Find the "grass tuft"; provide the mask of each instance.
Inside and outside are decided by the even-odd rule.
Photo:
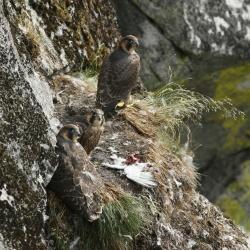
[[[57,198],[53,192],[48,191],[48,209],[47,214],[49,215],[49,219],[46,223],[46,231],[48,238],[50,247],[53,249],[58,250],[68,250],[69,248],[70,242],[73,237],[73,232],[71,226],[72,222],[70,218],[71,218],[71,216],[70,212],[60,199]]]
[[[198,124],[201,120],[204,113],[213,112],[221,112],[225,117],[235,119],[239,117],[244,117],[244,113],[240,111],[232,105],[230,99],[225,99],[221,101],[217,101],[211,98],[190,90],[184,89],[179,85],[171,82],[154,92],[149,92],[147,97],[141,100],[137,100],[132,107],[126,108],[122,113],[129,122],[138,129],[138,131],[147,136],[152,137],[156,137],[164,144],[168,144],[170,148],[174,151],[179,148],[180,138],[182,134],[190,135],[190,131],[189,126],[192,124]]]
[[[93,223],[88,223],[87,225],[85,220],[82,226],[77,226],[80,230],[79,234],[84,243],[84,249],[96,249],[100,250],[107,249],[113,250],[126,249],[132,244],[133,239],[150,220],[141,199],[126,194],[121,197],[117,200],[107,203],[99,220],[98,220]]]
[[[48,211],[49,219],[47,223],[47,231],[48,237],[51,243],[51,247],[58,250],[69,249],[71,244],[75,239],[80,238],[77,244],[77,248],[86,250],[90,249],[101,250],[118,250],[131,249],[135,238],[145,228],[151,223],[152,219],[148,200],[145,198],[138,198],[125,193],[111,185],[107,184],[106,189],[107,193],[105,199],[106,204],[103,210],[101,217],[96,222],[91,223],[82,218],[77,215],[72,216],[71,213],[65,205],[51,192],[48,193]]]
[[[99,44],[98,48],[96,50],[95,54],[90,58],[89,59],[88,66],[84,68],[84,73],[87,78],[95,77],[97,76],[104,58],[108,51],[108,50],[105,46],[105,44],[101,43],[103,44]]]
[[[194,91],[188,90],[183,88],[179,85],[174,83],[169,83],[155,92],[151,93],[148,97],[149,104],[153,105],[158,108],[159,115],[166,120],[169,127],[177,128],[181,126],[188,121],[196,122],[200,121],[204,113],[211,112],[209,111],[216,112],[221,111],[225,117],[235,119],[240,116],[244,116],[244,113],[240,111],[232,105],[231,100],[228,98],[218,101]]]

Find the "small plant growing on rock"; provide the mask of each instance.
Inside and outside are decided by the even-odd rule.
[[[240,111],[232,105],[230,99],[225,99],[221,101],[217,101],[211,98],[194,91],[188,90],[173,82],[171,82],[154,92],[149,92],[146,98],[140,100],[136,100],[133,106],[126,109],[123,114],[128,121],[138,129],[141,133],[150,137],[155,136],[164,144],[168,144],[169,148],[175,151],[179,147],[179,143],[181,134],[185,133],[189,135],[190,131],[189,124],[198,124],[201,120],[204,113],[213,112],[221,112],[225,117],[229,117],[235,119],[238,117],[244,117],[244,113]],[[139,115],[141,119],[137,119]],[[147,116],[147,122],[145,119]]]
[[[103,210],[103,212],[99,220],[98,220],[93,223],[87,223],[84,221],[82,225],[79,225],[80,234],[84,245],[84,249],[111,249],[127,249],[132,243],[133,239],[150,220],[150,216],[142,202],[142,199],[134,197],[128,194],[123,194],[120,198],[106,204]]]
[[[48,201],[49,205],[49,220],[47,224],[49,239],[52,243],[52,247],[58,250],[69,249],[73,242],[77,240],[77,249],[82,249],[86,250],[91,249],[101,250],[105,249],[114,250],[130,249],[136,236],[152,221],[150,210],[144,203],[148,203],[144,199],[135,197],[123,192],[121,193],[114,193],[112,189],[110,192],[105,194],[107,200],[100,219],[92,223],[87,222],[85,219],[74,216],[73,217],[68,209],[53,193],[49,193]]]
[[[85,67],[84,73],[87,78],[89,78],[97,76],[100,69],[100,66],[102,62],[104,57],[107,53],[107,49],[104,44],[100,44],[96,50],[95,54],[90,58],[89,59],[88,65],[89,66]]]

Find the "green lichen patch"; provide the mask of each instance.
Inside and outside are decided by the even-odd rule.
[[[215,99],[220,100],[226,97],[231,98],[233,104],[238,108],[246,113],[245,119],[227,119],[223,120],[223,126],[228,132],[227,139],[223,149],[230,150],[235,150],[248,147],[250,146],[250,142],[246,135],[250,133],[250,123],[249,119],[250,109],[249,105],[250,97],[250,63],[246,63],[239,66],[230,67],[219,72],[218,78],[216,81]]]
[[[78,70],[86,66],[90,67],[99,66],[103,58],[116,44],[116,40],[119,36],[114,9],[110,1],[99,1],[95,0],[85,1],[71,1],[65,0],[61,1],[57,0],[47,0],[43,1],[33,1],[32,6],[45,25],[44,30],[48,37],[50,37],[56,50],[60,55],[62,48],[65,52],[65,56],[73,70]]]
[[[250,214],[249,210],[250,202],[250,161],[246,161],[242,166],[242,173],[236,181],[229,185],[226,191],[216,202],[219,207],[223,210],[225,214],[231,218],[238,224],[243,226],[246,230],[250,231]]]
[[[236,224],[244,226],[245,229],[249,231],[250,231],[250,220],[247,213],[238,201],[232,198],[226,197],[222,197],[224,198],[220,198],[217,203],[221,208],[227,216],[228,216],[233,219]]]

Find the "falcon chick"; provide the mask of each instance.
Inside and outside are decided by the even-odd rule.
[[[96,147],[104,130],[104,120],[105,122],[103,110],[98,109],[96,109],[86,113],[83,118],[84,118],[84,122],[78,122],[77,124],[81,127],[82,131],[82,134],[79,140],[80,144],[83,146],[87,153],[88,154]]]
[[[49,189],[51,190],[74,212],[84,216],[87,220],[91,222],[99,218],[102,212],[103,203],[101,198],[99,192],[103,187],[103,183],[95,168],[95,166],[89,161],[88,156],[84,149],[78,142],[80,135],[80,131],[79,127],[73,124],[68,124],[61,128],[57,136],[57,146],[56,151],[59,156],[59,164],[48,186]]]
[[[104,59],[100,72],[98,80],[97,92],[96,101],[96,105],[103,110],[105,114],[114,114],[116,105],[121,101],[122,101],[126,104],[129,98],[131,92],[137,85],[140,68],[140,56],[134,51],[139,45],[138,39],[134,36],[130,35],[127,35],[120,40],[119,45],[111,54]]]

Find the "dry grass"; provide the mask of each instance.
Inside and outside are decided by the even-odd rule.
[[[79,233],[83,242],[84,249],[95,249],[102,250],[106,249],[115,250],[130,249],[134,238],[150,221],[148,213],[146,210],[145,206],[140,198],[136,198],[128,194],[125,194],[118,199],[119,200],[111,201],[106,204],[101,215],[100,219],[91,224],[84,222],[81,227],[79,224]]]
[[[69,243],[73,238],[74,236],[72,225],[71,216],[71,214],[67,207],[63,204],[61,200],[57,198],[53,192],[48,191],[48,199],[47,197],[48,203],[48,209],[47,214],[49,215],[49,219],[46,224],[47,234],[49,239],[51,243],[51,246],[53,249],[60,250],[68,249]]]
[[[100,195],[101,195],[103,200],[105,204],[108,204],[109,202],[113,202],[118,200],[125,195],[125,193],[119,186],[115,187],[115,186],[109,183],[104,183],[104,188],[101,192]]]
[[[136,128],[139,133],[143,135],[151,138],[156,136],[158,124],[157,118],[155,114],[155,112],[149,110],[149,108],[147,104],[148,103],[143,100],[136,102],[130,107],[126,107],[125,109],[121,111],[121,115],[132,125]]]
[[[200,122],[204,114],[210,112],[221,112],[222,115],[235,119],[239,117],[244,117],[243,113],[235,108],[231,103],[229,99],[225,99],[221,101],[216,101],[199,93],[185,89],[177,84],[170,83],[155,92],[149,92],[147,97],[141,100],[136,100],[133,106],[127,108],[121,112],[125,119],[137,129],[139,133],[152,138],[157,138],[157,140],[167,145],[169,149],[175,149],[179,147],[180,138],[183,134],[188,137],[190,133],[190,129],[189,128],[190,124],[196,124]],[[176,154],[176,150],[173,150]]]
[[[87,78],[89,78],[97,76],[104,58],[105,56],[109,51],[106,47],[105,44],[101,43],[103,44],[99,44],[94,55],[90,58],[88,58],[89,62],[87,63],[89,63],[88,67],[85,68],[84,73],[85,74]]]
[[[110,184],[106,183],[104,188],[100,194],[102,197],[105,203],[101,217],[97,221],[90,223],[77,215],[73,216],[67,207],[51,192],[48,193],[48,214],[50,218],[47,224],[48,231],[47,233],[49,238],[52,243],[52,247],[57,250],[69,249],[70,244],[77,238],[79,238],[79,242],[77,244],[77,249],[95,249],[102,250],[106,249],[115,250],[120,250],[131,249],[135,236],[149,224],[151,220],[149,209],[144,203],[144,199],[135,197],[125,192],[120,188]]]
[[[181,182],[185,190],[193,190],[195,189],[197,185],[198,175],[195,168],[189,165],[184,164],[181,159],[174,154],[161,144],[155,143],[153,144],[152,144],[149,150],[148,159],[151,162],[155,162],[156,165],[161,171],[155,174],[158,184],[164,186],[166,183],[166,179],[169,179],[169,172],[173,172],[170,175],[175,178],[178,182]]]
[[[32,23],[27,19],[25,18],[20,20],[20,23],[23,30],[24,37],[25,41],[23,41],[27,44],[25,44],[29,52],[33,58],[37,58],[41,53],[41,45],[42,43],[41,38],[39,32]]]

